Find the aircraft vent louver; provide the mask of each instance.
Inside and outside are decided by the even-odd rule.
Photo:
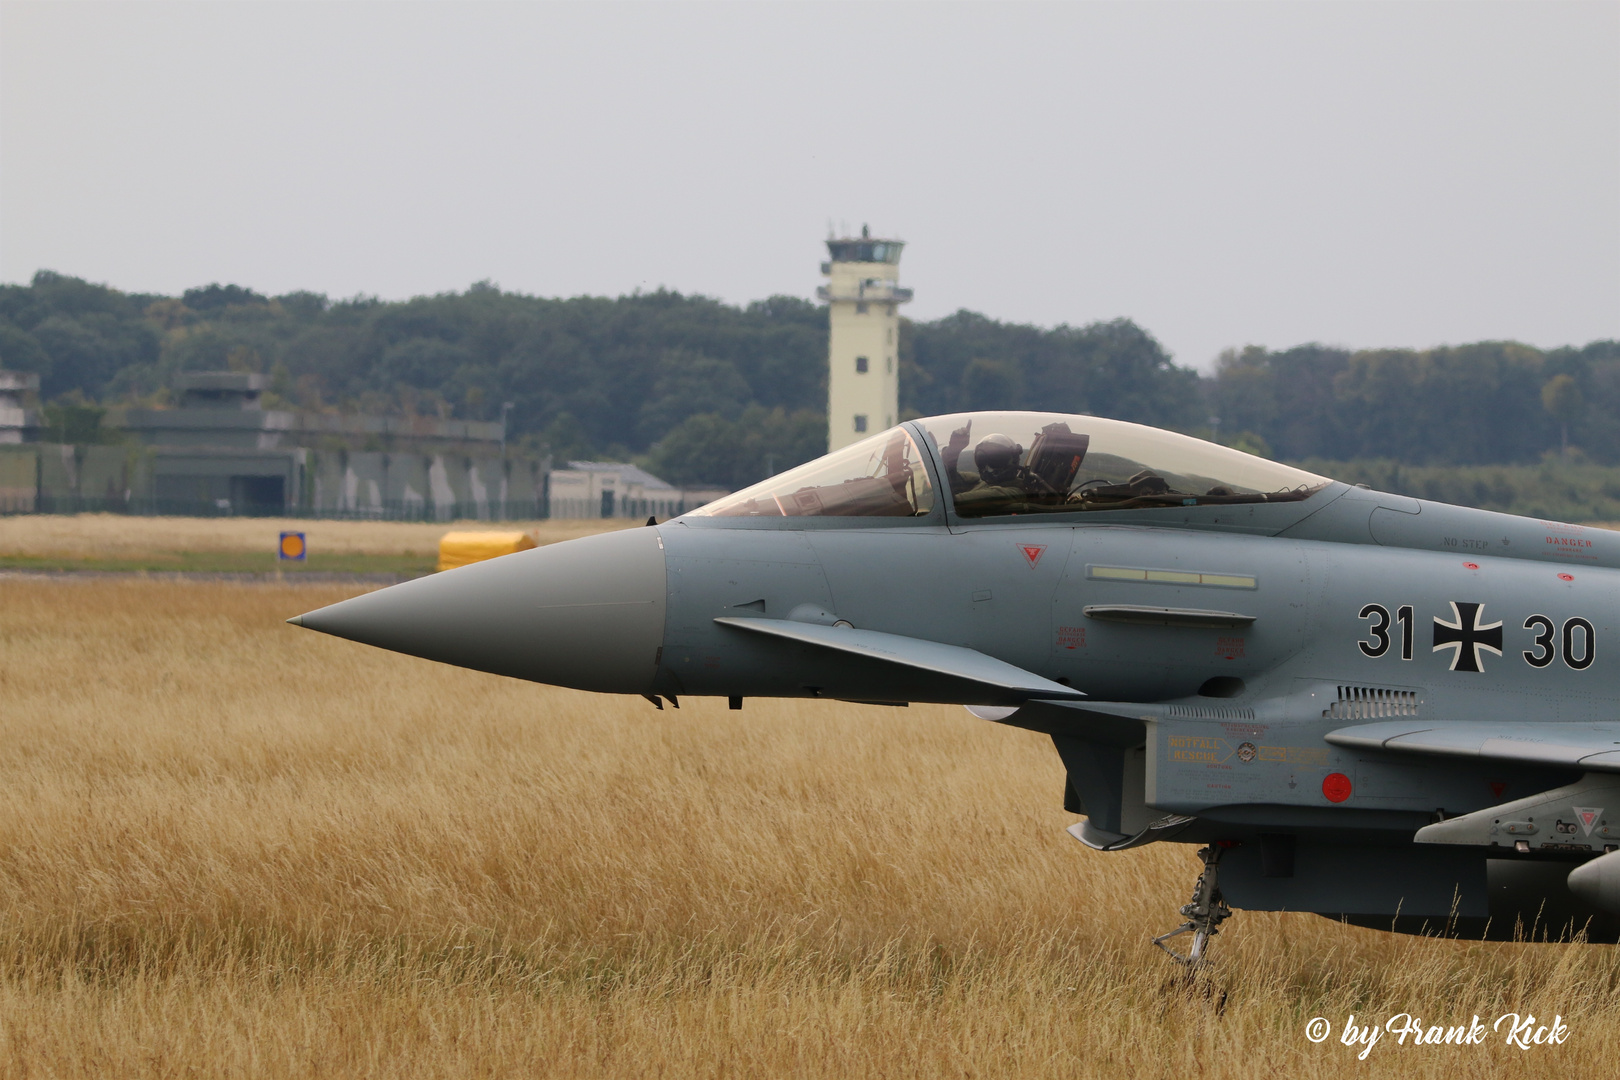
[[[1338,699],[1322,712],[1323,718],[1342,719],[1367,719],[1418,715],[1420,701],[1416,691],[1384,688],[1340,685],[1338,689]]]
[[[1167,717],[1179,719],[1200,719],[1236,721],[1243,720],[1251,721],[1256,718],[1253,708],[1235,707],[1170,705],[1167,709]]]

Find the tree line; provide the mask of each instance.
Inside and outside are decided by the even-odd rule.
[[[507,412],[512,440],[566,458],[636,459],[676,482],[737,487],[817,455],[824,447],[827,309],[800,298],[778,296],[741,306],[665,290],[615,298],[541,299],[478,283],[465,291],[391,302],[365,297],[335,300],[309,291],[270,297],[238,285],[207,285],[173,296],[130,293],[43,270],[27,285],[0,286],[0,367],[40,374],[42,398],[57,406],[168,405],[175,374],[190,370],[254,370],[270,376],[270,407],[494,419]],[[1609,341],[1547,351],[1495,342],[1427,350],[1350,351],[1313,345],[1275,352],[1253,347],[1225,354],[1211,377],[1176,364],[1149,332],[1127,320],[1051,328],[1005,323],[963,310],[935,321],[903,321],[900,344],[901,407],[906,416],[998,407],[1087,412],[1192,432],[1283,459],[1381,459],[1417,465],[1527,463],[1554,452],[1604,464],[1620,463],[1620,343]]]
[[[1534,463],[1553,452],[1603,464],[1620,464],[1620,342],[1611,340],[1544,351],[1513,342],[1487,342],[1422,350],[1386,349],[1355,351],[1310,345],[1275,352],[1253,347],[1225,352],[1205,388],[1212,424],[1225,433],[1257,436],[1264,453],[1284,459],[1381,460],[1424,466]]]

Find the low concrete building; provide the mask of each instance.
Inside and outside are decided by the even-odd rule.
[[[462,453],[410,453],[338,450],[309,452],[301,482],[306,486],[308,505],[318,512],[354,516],[396,517],[418,519],[524,520],[547,517],[548,458],[479,456]]]
[[[426,418],[308,413],[261,408],[265,376],[232,372],[186,373],[176,381],[181,403],[174,409],[111,408],[103,421],[100,444],[72,445],[21,442],[0,449],[0,512],[70,512],[92,510],[164,514],[309,515],[414,519],[533,519],[547,516],[548,458],[506,454],[503,423]]]
[[[37,396],[40,384],[39,375],[0,370],[0,444],[18,444],[28,440],[39,426],[38,413],[26,406]]]
[[[232,372],[193,372],[178,376],[175,387],[181,397],[178,409],[112,409],[105,424],[123,431],[146,445],[228,447],[239,449],[268,450],[293,448],[346,449],[382,452],[420,448],[498,456],[506,434],[503,422],[262,409],[261,400],[269,380],[263,375]]]
[[[551,516],[555,518],[582,519],[622,518],[633,519],[657,518],[661,521],[685,513],[728,492],[716,489],[680,489],[636,466],[626,463],[583,461],[570,461],[568,469],[551,471],[550,480]]]

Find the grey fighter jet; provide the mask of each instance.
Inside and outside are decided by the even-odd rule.
[[[688,696],[831,698],[880,705],[960,703],[980,718],[1049,734],[1066,769],[1064,808],[1084,818],[1069,830],[1087,848],[1114,854],[1161,840],[1198,845],[1203,869],[1176,933],[1192,934],[1185,961],[1198,962],[1228,909],[1296,910],[1393,931],[1489,937],[1620,939],[1620,667],[1620,533],[1415,500],[1355,487],[1183,435],[1099,417],[1008,412],[963,414],[911,421],[665,523],[556,544],[383,589],[290,620],[310,629],[449,664],[582,690],[646,696],[658,709]]]

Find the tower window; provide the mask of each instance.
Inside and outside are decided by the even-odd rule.
[[[863,315],[868,313],[868,304],[865,302],[857,302],[856,307],[856,314]]]
[[[894,358],[891,356],[886,358],[886,363],[885,367],[886,373],[892,373],[894,369]]]
[[[868,423],[868,417],[863,414],[858,414],[854,416],[854,430],[858,433],[863,433],[867,431]]]
[[[869,362],[867,356],[858,356],[855,361],[855,368],[857,373],[867,373],[869,369]]]

